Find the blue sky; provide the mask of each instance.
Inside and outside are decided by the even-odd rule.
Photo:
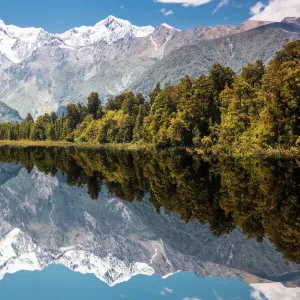
[[[26,271],[18,272],[14,274],[6,274],[4,279],[0,280],[1,295],[1,299],[18,300],[16,299],[47,300],[53,299],[64,300],[68,299],[77,300],[77,299],[102,300],[165,300],[233,300],[244,299],[242,300],[267,299],[258,291],[256,292],[257,298],[251,297],[251,295],[255,290],[235,277],[229,279],[217,278],[213,277],[199,278],[195,275],[191,273],[178,273],[166,279],[162,279],[157,274],[149,277],[140,275],[132,278],[128,281],[117,285],[111,288],[91,274],[82,274],[74,272],[60,265],[51,265],[41,271],[30,272]],[[283,289],[283,292],[288,292],[288,289]]]
[[[292,16],[296,14],[300,15],[300,0],[191,0],[78,0],[53,0],[49,1],[33,0],[3,0],[1,4],[0,17],[6,24],[12,24],[24,27],[32,26],[37,27],[41,27],[50,32],[62,32],[76,26],[85,25],[93,25],[110,14],[120,18],[125,19],[136,25],[149,25],[156,26],[162,23],[167,23],[180,29],[189,29],[194,27],[199,24],[209,25],[224,24],[231,24],[236,25],[244,20],[249,18],[254,14],[259,19],[270,19],[279,20],[285,16]]]

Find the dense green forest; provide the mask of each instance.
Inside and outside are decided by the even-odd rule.
[[[288,260],[300,264],[300,191],[299,187],[300,179],[300,162],[296,160],[290,160],[230,158],[211,158],[205,161],[198,155],[177,150],[147,151],[105,150],[99,151],[86,149],[79,150],[72,147],[64,148],[22,148],[0,147],[0,161],[22,163],[29,173],[35,167],[40,171],[53,176],[60,172],[64,177],[68,185],[83,188],[87,186],[87,192],[92,200],[98,200],[101,189],[105,189],[110,194],[126,201],[141,200],[148,198],[158,211],[162,209],[178,213],[184,221],[198,220],[201,224],[208,224],[212,233],[217,236],[229,233],[237,227],[241,228],[244,236],[261,241],[266,234],[271,241]]]
[[[0,124],[0,140],[29,140],[40,141],[49,140],[54,141],[63,140],[73,142],[84,142],[104,144],[109,143],[137,143],[154,145],[160,148],[179,146],[188,147],[196,147],[225,149],[234,148],[244,149],[281,147],[285,148],[300,147],[300,39],[286,44],[283,50],[279,52],[266,68],[260,60],[252,64],[246,64],[238,76],[228,67],[217,64],[213,65],[207,77],[203,75],[196,79],[186,76],[176,85],[167,84],[162,89],[159,83],[146,100],[141,93],[134,95],[131,91],[109,99],[103,107],[97,93],[93,92],[88,98],[87,105],[80,104],[68,104],[67,109],[67,114],[57,117],[55,113],[48,114],[38,117],[35,122],[29,113],[21,124]]]

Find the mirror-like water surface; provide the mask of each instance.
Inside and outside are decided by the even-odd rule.
[[[57,148],[19,148],[1,147],[0,152],[0,236],[0,286],[2,293],[9,293],[10,287],[23,281],[22,293],[27,293],[27,299],[41,299],[42,292],[49,299],[99,299],[100,294],[107,299],[299,299],[300,295],[300,171],[299,162],[294,160],[226,159],[206,159],[179,152],[149,152],[104,150],[100,151]],[[19,290],[15,290],[10,299],[20,299]],[[32,293],[37,283],[40,288]]]

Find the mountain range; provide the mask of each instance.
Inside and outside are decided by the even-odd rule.
[[[137,274],[150,275],[156,273],[164,278],[179,271],[192,272],[200,277],[209,276],[228,278],[236,276],[249,284],[280,282],[287,286],[299,286],[299,265],[288,264],[267,238],[260,243],[246,238],[238,228],[229,234],[218,237],[213,236],[207,225],[202,225],[195,220],[186,225],[177,214],[161,210],[160,215],[147,199],[141,202],[135,201],[131,203],[111,196],[103,189],[98,200],[93,202],[89,197],[85,186],[81,188],[68,186],[65,177],[59,173],[54,177],[39,172],[35,166],[29,173],[21,164],[0,164],[0,279],[9,273],[14,273],[21,270],[40,270],[51,264],[61,264],[74,271],[86,274],[93,274],[108,285],[112,286],[128,280]]]
[[[29,112],[35,117],[46,112],[55,111],[59,113],[64,110],[67,104],[77,102],[85,102],[89,92],[97,91],[104,102],[110,96],[129,90],[146,94],[158,83],[168,82],[175,83],[186,74],[194,77],[203,74],[207,74],[212,64],[218,62],[232,67],[238,73],[245,63],[254,61],[260,57],[267,64],[288,39],[299,39],[300,29],[300,18],[287,18],[280,22],[268,22],[248,20],[237,26],[226,25],[210,27],[206,26],[198,26],[192,30],[181,31],[166,24],[162,24],[156,28],[149,26],[140,27],[113,16],[109,16],[95,25],[77,27],[60,34],[49,33],[41,28],[21,28],[0,22],[0,100],[19,113],[23,119]]]

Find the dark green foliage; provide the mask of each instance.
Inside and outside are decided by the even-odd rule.
[[[160,83],[157,83],[157,84],[154,90],[149,94],[150,102],[152,105],[154,101],[157,96],[161,91],[161,88]]]
[[[253,64],[249,64],[244,67],[241,73],[234,82],[232,88],[228,87],[221,93],[222,120],[220,128],[219,143],[227,147],[230,145],[239,148],[250,149],[256,147],[261,147],[265,148],[274,147],[281,147],[288,148],[296,145],[300,143],[300,80],[300,41],[296,41],[286,45],[284,49],[278,53],[265,71],[260,60]]]
[[[217,123],[218,125],[220,122],[220,95],[223,90],[227,87],[231,88],[235,77],[235,73],[234,72],[231,68],[218,64],[214,64],[211,69],[209,73],[209,80],[211,83],[213,91],[213,100],[211,105],[212,115],[212,121]]]
[[[262,60],[257,60],[255,64],[251,64],[249,63],[244,67],[242,69],[241,76],[251,87],[255,87],[257,85],[261,85],[262,80],[265,70]]]
[[[29,112],[24,120],[24,122],[34,122],[34,120]]]
[[[88,98],[88,100],[87,109],[88,113],[92,115],[94,119],[97,119],[99,117],[101,117],[103,112],[102,113],[101,101],[100,101],[98,93],[92,92]]]
[[[68,129],[70,129],[70,131],[73,131],[79,123],[80,121],[80,114],[78,108],[75,104],[69,104],[67,107],[67,119]]]

